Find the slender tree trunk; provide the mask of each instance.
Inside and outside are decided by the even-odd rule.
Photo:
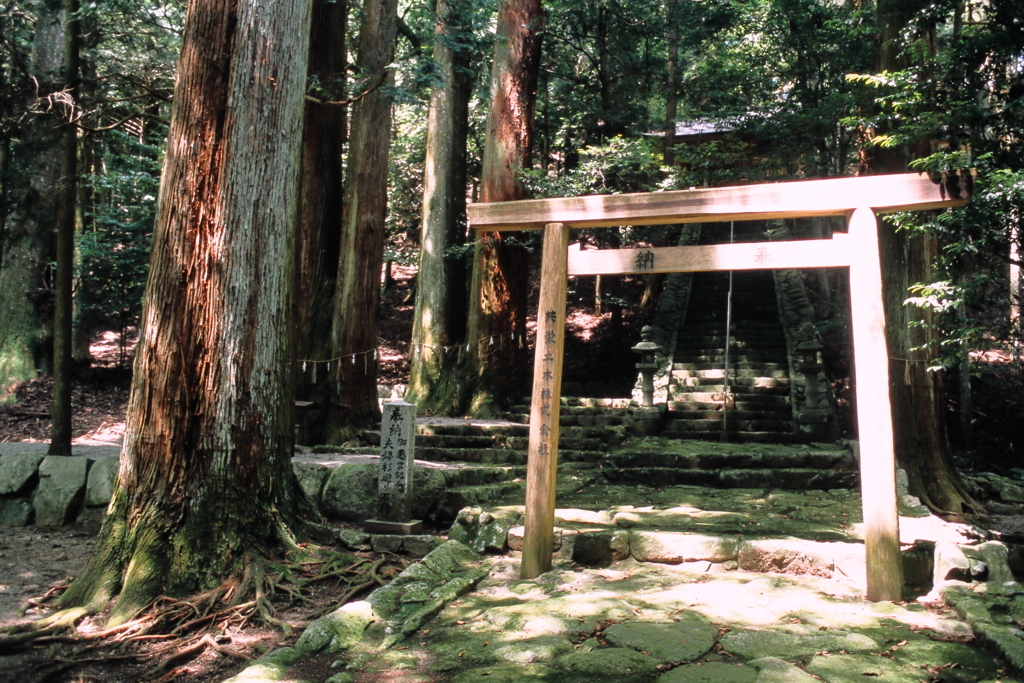
[[[241,581],[238,591],[251,590],[261,559],[295,548],[292,533],[302,514],[305,499],[292,471],[292,321],[296,204],[310,12],[307,0],[193,0],[188,8],[155,229],[151,265],[119,474],[107,516],[88,567],[61,598],[62,606],[86,605],[96,610],[117,595],[109,623],[126,622],[162,594],[179,595],[216,587],[232,576]]]
[[[347,134],[347,106],[327,105],[306,101],[302,172],[299,208],[299,230],[296,307],[297,351],[297,398],[314,404],[299,416],[303,440],[310,445],[325,442],[324,420],[330,399],[328,362],[331,357],[331,329],[340,244],[342,204],[343,149]],[[346,100],[346,49],[347,3],[327,0],[314,0],[309,53],[309,76],[321,85],[316,97],[328,101]]]
[[[453,49],[449,28],[465,10],[466,0],[438,0],[436,10],[438,21],[435,32],[434,60],[438,64],[441,81],[431,92],[424,179],[423,215],[416,301],[412,333],[410,379],[405,399],[425,410],[442,411],[452,408],[448,400],[455,388],[445,381],[457,377],[443,371],[449,356],[456,355],[465,337],[465,260],[452,252],[465,241],[466,161],[469,99],[472,85],[468,73],[468,58],[463,52]]]
[[[666,13],[668,17],[666,82],[665,86],[666,110],[665,120],[663,162],[665,166],[671,167],[675,164],[676,124],[679,86],[678,80],[679,38],[675,26],[673,10],[677,4],[677,0],[669,0],[666,4]]]
[[[329,409],[326,439],[330,443],[344,443],[362,430],[378,425],[380,414],[377,401],[377,367],[378,315],[387,205],[387,180],[391,122],[391,100],[387,92],[388,68],[394,57],[398,0],[364,0],[357,67],[370,91],[356,103],[353,112],[346,176],[340,250],[331,337],[333,362],[330,376],[334,391]]]
[[[73,324],[73,299],[74,241],[77,201],[77,164],[78,142],[75,111],[77,106],[79,62],[79,22],[77,18],[78,0],[64,0],[65,34],[64,48],[65,96],[69,102],[65,107],[67,118],[61,134],[61,156],[56,229],[56,266],[55,279],[53,383],[51,417],[51,437],[48,454],[70,456],[72,431],[71,410],[71,387]]]
[[[972,501],[951,458],[942,413],[942,396],[941,375],[928,371],[938,352],[928,343],[934,336],[930,311],[905,305],[911,284],[934,281],[934,269],[938,256],[938,244],[935,235],[911,236],[880,219],[879,224],[879,242],[886,313],[886,333],[890,364],[890,385],[896,453],[900,465],[907,471],[911,492],[935,510],[961,513]],[[886,0],[878,5],[880,28],[879,71],[892,71],[905,68],[907,63],[900,49],[899,35],[914,15],[914,7],[901,0]],[[878,148],[872,160],[872,173],[904,173],[915,151],[903,148]],[[923,141],[919,153],[927,153],[927,142]]]
[[[473,390],[467,409],[474,415],[485,417],[497,415],[508,400],[523,396],[529,376],[521,371],[529,362],[526,334],[526,301],[528,289],[528,254],[520,244],[509,244],[510,233],[477,233],[470,291],[475,300],[471,303],[467,334],[469,382],[465,384]],[[494,61],[491,76],[491,103],[485,140],[480,201],[489,202],[517,200],[525,197],[525,190],[518,181],[517,170],[530,167],[533,138],[533,116],[540,61],[540,50],[543,15],[540,0],[505,0],[499,9]]]

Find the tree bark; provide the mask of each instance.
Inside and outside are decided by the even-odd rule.
[[[679,41],[678,32],[675,27],[674,10],[678,0],[668,0],[666,8],[668,19],[666,81],[666,114],[663,156],[663,164],[668,167],[675,166],[676,123],[678,103],[678,92],[679,86],[678,77]]]
[[[0,332],[0,394],[6,394],[16,384],[52,370],[52,349],[53,295],[50,266],[55,258],[53,232],[56,219],[56,198],[60,169],[60,137],[55,117],[35,114],[24,118],[22,125],[11,133],[6,151],[8,170],[3,179],[6,202],[0,275],[0,309],[4,314]],[[36,111],[47,106],[36,98],[48,96],[63,79],[64,29],[63,12],[58,8],[41,6],[34,31],[30,69],[33,89],[22,92],[27,108]]]
[[[308,0],[193,0],[189,5],[176,86],[143,317],[119,474],[107,515],[88,566],[61,599],[61,605],[99,608],[117,594],[109,623],[124,623],[162,594],[181,595],[218,586],[232,576],[251,588],[252,566],[295,545],[292,534],[307,504],[292,470],[292,317],[297,189],[310,13]]]
[[[438,0],[436,7],[437,25],[435,31],[434,59],[438,66],[441,82],[432,89],[428,124],[420,255],[412,335],[410,376],[406,400],[419,406],[421,410],[433,411],[450,409],[446,399],[454,388],[445,385],[451,374],[443,372],[449,356],[456,355],[465,337],[466,276],[465,259],[452,252],[465,241],[466,166],[469,102],[472,84],[468,72],[468,55],[452,47],[451,24],[458,25],[460,12],[465,11],[466,0]]]
[[[72,432],[71,407],[71,380],[73,341],[73,297],[74,241],[77,201],[77,164],[78,142],[75,112],[77,106],[79,63],[79,39],[78,0],[64,0],[64,95],[69,102],[62,108],[68,113],[61,132],[61,154],[56,227],[56,261],[54,295],[53,387],[51,401],[51,436],[48,454],[70,456]]]
[[[331,329],[340,244],[342,204],[343,150],[347,135],[347,107],[306,101],[298,228],[299,234],[296,302],[297,356],[297,397],[314,404],[299,416],[302,440],[309,445],[324,442],[326,409],[330,401],[330,388],[328,380],[328,361],[331,357]],[[315,91],[317,97],[326,101],[342,101],[346,99],[346,53],[347,3],[327,0],[314,0],[309,51],[309,77],[321,86]]]
[[[510,243],[511,233],[477,233],[470,292],[476,299],[470,307],[467,340],[472,392],[468,405],[469,412],[480,417],[497,416],[508,400],[522,396],[529,378],[521,369],[530,363],[526,339],[526,302],[528,290],[528,254],[522,245]],[[540,61],[541,33],[544,17],[540,0],[505,0],[499,9],[495,53],[491,76],[491,105],[486,132],[481,181],[481,202],[511,201],[525,198],[526,194],[516,175],[519,170],[530,167],[533,139],[533,118]]]
[[[387,92],[388,68],[394,57],[398,0],[365,0],[363,7],[357,69],[365,81],[362,87],[367,93],[354,106],[347,164],[340,248],[331,338],[333,359],[330,377],[334,390],[329,411],[326,438],[329,443],[344,443],[362,430],[378,425],[380,414],[377,401],[377,371],[378,315],[387,205],[387,182],[391,119],[391,99]]]
[[[890,386],[896,455],[900,464],[907,472],[911,492],[936,511],[960,513],[973,503],[951,458],[942,413],[943,395],[940,374],[928,371],[938,353],[929,343],[934,337],[930,311],[905,305],[911,284],[934,281],[934,269],[938,255],[938,242],[934,234],[911,236],[905,231],[898,231],[888,222],[879,219],[879,243],[886,314],[886,338],[890,360]],[[900,32],[909,25],[916,9],[901,0],[887,0],[878,4],[880,42],[878,64],[879,72],[905,69],[908,64],[900,46]],[[872,173],[903,173],[914,154],[928,154],[928,141],[922,141],[921,149],[877,148],[871,161]]]

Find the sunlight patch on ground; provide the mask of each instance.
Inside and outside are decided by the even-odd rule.
[[[588,341],[592,338],[595,331],[605,317],[610,318],[612,313],[607,313],[600,316],[596,316],[581,310],[577,310],[569,313],[566,319],[566,323],[567,329],[584,341]]]

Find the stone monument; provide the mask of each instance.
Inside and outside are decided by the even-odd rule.
[[[391,401],[383,403],[379,472],[377,518],[365,521],[364,528],[369,533],[398,534],[406,535],[420,533],[423,523],[419,520],[412,520],[412,473],[415,445],[415,405],[402,401]]]

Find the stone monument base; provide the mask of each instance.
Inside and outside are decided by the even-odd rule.
[[[420,533],[423,527],[423,523],[420,519],[407,522],[398,522],[379,520],[366,520],[364,523],[364,531],[368,533],[399,535],[412,535]]]

